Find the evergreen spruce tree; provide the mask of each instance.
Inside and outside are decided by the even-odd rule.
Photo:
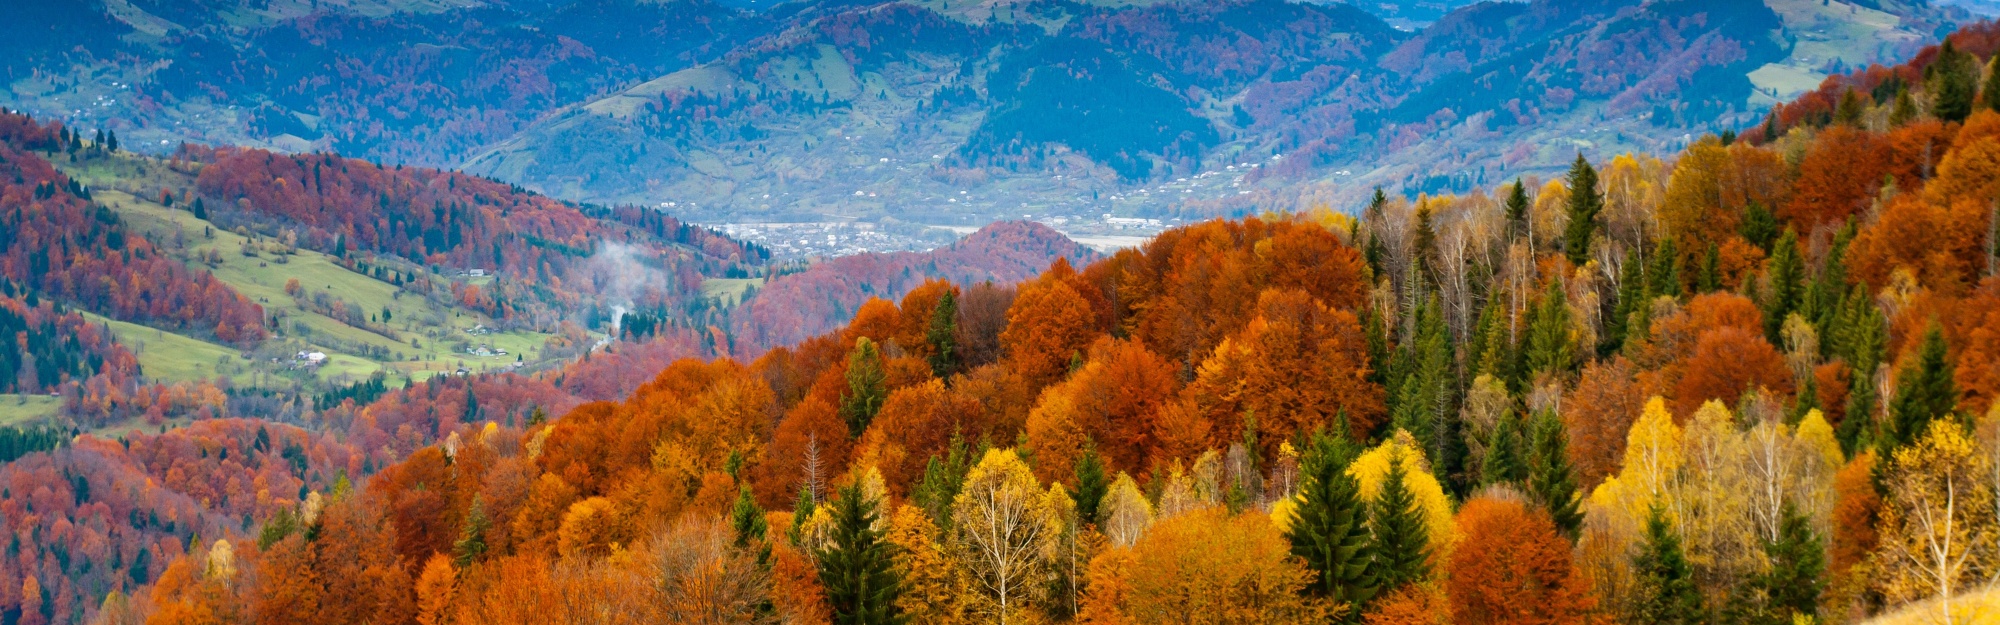
[[[1581,498],[1577,478],[1567,455],[1568,434],[1560,418],[1553,412],[1543,411],[1532,421],[1532,456],[1530,474],[1526,486],[1530,497],[1548,511],[1557,528],[1574,541],[1578,535],[1583,517],[1579,507]]]
[[[969,470],[969,451],[962,437],[954,434],[943,457],[935,455],[931,456],[918,483],[911,491],[911,503],[924,510],[938,527],[948,531],[951,526],[952,504],[961,489],[964,478]],[[1089,521],[1096,521],[1095,517],[1079,516]]]
[[[735,534],[735,545],[741,549],[765,538],[768,528],[764,513],[757,505],[749,485],[742,485],[739,491],[739,496],[734,502],[731,512],[731,524]]]
[[[1771,252],[1772,246],[1779,234],[1779,225],[1776,215],[1760,202],[1753,201],[1744,210],[1743,217],[1738,227],[1738,234],[1767,254]]]
[[[1433,466],[1444,475],[1454,463],[1447,442],[1454,428],[1446,420],[1448,415],[1455,416],[1457,412],[1445,403],[1451,399],[1452,369],[1452,354],[1448,331],[1444,324],[1437,299],[1432,297],[1416,311],[1417,317],[1416,334],[1405,352],[1407,364],[1397,394],[1392,421],[1398,427],[1408,431],[1417,439]]]
[[[1093,444],[1087,444],[1075,465],[1074,470],[1077,487],[1074,496],[1074,500],[1078,517],[1082,523],[1095,523],[1098,517],[1098,509],[1103,498],[1108,492],[1109,482],[1104,465]]]
[[[1933,420],[1950,417],[1957,403],[1957,392],[1952,369],[1947,359],[1947,347],[1940,327],[1934,320],[1926,332],[1916,361],[1897,375],[1897,393],[1890,407],[1895,429],[1893,433],[1896,445],[1907,444],[1919,437]]]
[[[1433,221],[1432,208],[1426,204],[1420,204],[1416,212],[1416,219],[1411,236],[1411,262],[1413,271],[1423,274],[1426,284],[1439,284],[1437,272],[1439,257],[1437,242],[1437,235]]]
[[[1528,227],[1528,213],[1530,202],[1525,190],[1525,185],[1521,180],[1517,179],[1508,194],[1505,204],[1505,215],[1507,220],[1509,236],[1515,238],[1526,236]]]
[[[1585,158],[1579,153],[1567,176],[1569,195],[1567,206],[1568,222],[1564,235],[1564,249],[1570,261],[1576,265],[1582,265],[1589,260],[1589,248],[1597,227],[1596,220],[1603,207],[1603,197],[1598,188],[1598,174]]]
[[[1511,409],[1504,413],[1495,425],[1482,467],[1482,483],[1487,485],[1500,484],[1520,484],[1526,481],[1529,473],[1523,457],[1524,453],[1520,420]]]
[[[957,307],[955,293],[951,290],[946,290],[934,308],[926,335],[927,341],[933,349],[929,361],[933,375],[941,379],[946,379],[958,369],[959,363],[956,340],[957,322]]]
[[[1719,247],[1711,242],[1704,257],[1699,278],[1697,292],[1702,293],[1714,292],[1719,289],[1721,284],[1719,269]]]
[[[1406,483],[1408,472],[1404,458],[1399,455],[1391,461],[1391,467],[1371,508],[1370,522],[1373,538],[1370,548],[1375,576],[1379,581],[1379,589],[1394,589],[1428,577],[1429,539],[1424,513]]]
[[[1693,580],[1691,567],[1687,560],[1679,537],[1669,525],[1663,509],[1656,505],[1651,509],[1647,522],[1645,542],[1632,562],[1636,579],[1631,616],[1628,622],[1662,625],[1699,625],[1707,622],[1700,593]]]
[[[1901,126],[1916,118],[1917,114],[1915,102],[1909,90],[1905,87],[1898,90],[1889,117],[1889,123],[1892,128]]]
[[[1816,617],[1818,603],[1825,588],[1826,554],[1824,543],[1812,526],[1811,519],[1788,500],[1782,504],[1779,535],[1776,541],[1766,541],[1764,549],[1771,568],[1753,580],[1763,605],[1761,622],[1771,625],[1786,625],[1797,622],[1798,617]]]
[[[1860,95],[1856,90],[1850,88],[1845,90],[1837,104],[1834,113],[1834,123],[1845,126],[1858,128],[1862,126],[1862,118],[1866,107],[1862,101]]]
[[[479,560],[487,550],[484,536],[491,522],[485,511],[482,496],[475,494],[467,512],[459,538],[453,543],[453,556],[458,567],[465,568]]]
[[[1473,375],[1490,375],[1503,382],[1512,379],[1512,345],[1508,326],[1509,322],[1502,298],[1495,297],[1490,299],[1481,312],[1472,348],[1476,358],[1473,364]]]
[[[1926,70],[1934,98],[1932,112],[1935,117],[1948,122],[1963,122],[1972,112],[1978,75],[1977,60],[1973,55],[1956,49],[1953,42],[1947,37],[1934,61]]]
[[[1599,350],[1601,354],[1609,354],[1617,351],[1623,347],[1633,313],[1641,306],[1647,305],[1648,296],[1647,291],[1648,286],[1644,270],[1645,263],[1635,258],[1628,257],[1621,268],[1619,286],[1611,315],[1604,320],[1605,335]]]
[[[1307,593],[1349,605],[1341,622],[1356,623],[1363,607],[1379,589],[1372,571],[1367,506],[1360,496],[1359,484],[1345,469],[1356,453],[1343,432],[1331,436],[1321,433],[1315,435],[1310,447],[1301,459],[1301,482],[1295,515],[1285,533],[1293,554],[1302,560],[1315,576]]]
[[[1648,273],[1651,280],[1650,294],[1678,297],[1682,294],[1681,269],[1682,260],[1675,248],[1675,241],[1671,238],[1663,238],[1654,256],[1654,265]]]
[[[1567,372],[1574,361],[1574,338],[1571,333],[1571,319],[1562,280],[1551,280],[1548,288],[1537,308],[1536,315],[1528,331],[1527,370],[1531,378],[1543,375],[1560,375]]]
[[[1784,321],[1791,313],[1798,311],[1806,294],[1804,265],[1797,243],[1797,233],[1788,227],[1772,248],[1772,254],[1766,264],[1769,288],[1764,294],[1763,309],[1768,341],[1775,345],[1784,345],[1781,334]]]
[[[813,516],[817,505],[810,484],[801,484],[798,496],[794,503],[792,525],[786,530],[786,539],[794,545],[802,544],[804,524]]]
[[[886,399],[887,391],[883,359],[875,344],[866,337],[859,337],[848,358],[846,376],[849,390],[842,394],[839,413],[850,429],[851,438],[859,438],[877,413]]]
[[[1845,253],[1855,233],[1855,225],[1850,221],[1835,235],[1817,274],[1809,284],[1801,302],[1801,311],[1814,325],[1821,337],[1831,337],[1832,320],[1838,313],[1841,300],[1847,289],[1845,261]],[[1822,357],[1831,358],[1832,353],[1832,340],[1821,340]]]
[[[869,499],[857,483],[844,486],[833,502],[833,525],[828,547],[815,550],[819,576],[837,625],[899,625],[904,619],[894,605],[901,591],[901,584],[894,560],[896,547],[875,526],[878,516],[877,503]]]

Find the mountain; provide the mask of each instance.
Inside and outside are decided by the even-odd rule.
[[[133,146],[170,146],[179,141],[327,151],[380,161],[460,168],[570,200],[662,207],[699,223],[879,223],[892,235],[876,249],[936,246],[927,226],[976,226],[1001,218],[1065,219],[1064,232],[1092,236],[1117,230],[1102,216],[1184,219],[1329,202],[1354,207],[1376,186],[1408,192],[1454,192],[1522,175],[1554,173],[1574,155],[1677,150],[1694,132],[1754,125],[1767,105],[1812,88],[1829,73],[1909,54],[1967,13],[1913,1],[1544,0],[1472,4],[1368,3],[1369,11],[1439,10],[1436,20],[1407,32],[1356,6],[1263,0],[1211,2],[796,2],[770,7],[722,6],[703,0],[589,0],[439,4],[411,0],[310,4],[295,1],[98,4],[35,0],[74,40],[22,39],[3,101],[88,128],[117,127]]]

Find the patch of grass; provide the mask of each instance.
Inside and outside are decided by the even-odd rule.
[[[110,319],[85,312],[90,322],[109,327],[115,340],[135,354],[147,380],[167,382],[187,382],[227,375],[236,378],[255,370],[257,363],[232,348],[146,326]]]
[[[719,300],[726,306],[734,306],[740,304],[750,289],[762,287],[765,281],[763,278],[736,279],[724,278],[711,278],[703,281],[700,288],[702,297]]]
[[[55,421],[62,404],[61,398],[42,395],[0,394],[0,427],[20,427],[46,424]]]

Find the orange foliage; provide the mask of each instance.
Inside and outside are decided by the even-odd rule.
[[[980,407],[977,400],[947,389],[941,381],[933,380],[927,383],[899,389],[890,394],[860,442],[857,457],[859,464],[874,466],[879,469],[891,493],[899,497],[906,495],[909,487],[921,476],[929,459],[934,455],[946,456],[952,436],[961,435],[967,440],[978,440],[982,433],[966,429],[978,422]]]
[[[1635,377],[1636,371],[1630,362],[1621,356],[1605,361],[1594,361],[1586,365],[1577,384],[1563,400],[1561,414],[1569,437],[1568,454],[1582,489],[1586,492],[1606,477],[1617,472],[1623,457],[1629,430],[1640,414],[1648,395]]]
[[[1046,389],[1027,420],[1027,434],[1036,454],[1035,471],[1042,481],[1071,481],[1074,462],[1086,441],[1092,441],[1111,469],[1137,472],[1167,458],[1158,455],[1157,414],[1181,389],[1173,365],[1138,342],[1102,337],[1092,345],[1085,365],[1065,381]]]
[[[1794,390],[1793,378],[1781,354],[1767,342],[1760,332],[1754,332],[1731,326],[1723,326],[1702,333],[1692,354],[1681,366],[1682,373],[1674,394],[1674,414],[1692,415],[1704,401],[1715,399],[1732,406],[1746,391],[1760,388],[1782,395],[1788,395]]]
[[[753,483],[760,505],[769,508],[786,506],[792,502],[802,481],[811,473],[823,480],[829,479],[847,465],[853,444],[850,440],[848,427],[840,418],[834,405],[816,397],[809,397],[788,411],[779,424],[775,435],[761,460],[753,471]]]
[[[1383,390],[1366,379],[1370,369],[1365,338],[1353,312],[1330,309],[1304,291],[1271,289],[1259,295],[1255,316],[1243,329],[1220,344],[1201,365],[1195,379],[1186,390],[1201,413],[1213,424],[1214,446],[1222,446],[1239,435],[1244,414],[1255,413],[1263,457],[1274,457],[1277,446],[1299,434],[1334,425],[1339,414],[1344,411],[1358,440],[1371,433],[1384,417]]]
[[[1827,224],[1840,225],[1850,217],[1866,210],[1875,197],[1875,191],[1881,185],[1888,163],[1882,157],[1884,140],[1874,133],[1841,126],[1832,126],[1815,138],[1799,166],[1799,175],[1793,182],[1793,196],[1778,212],[1800,233],[1810,233]]]
[[[1451,550],[1446,575],[1454,622],[1462,625],[1565,624],[1586,622],[1596,603],[1589,591],[1589,581],[1571,564],[1571,544],[1561,536],[1545,511],[1525,505],[1518,497],[1508,493],[1504,496],[1484,495],[1467,502],[1458,512],[1457,525],[1462,540]]]
[[[1038,389],[1059,379],[1068,369],[1074,355],[1078,355],[1100,333],[1095,324],[1096,314],[1088,300],[1065,280],[1051,278],[1052,274],[1022,287],[1007,315],[1007,328],[1000,336],[1001,345],[1007,354],[1006,364],[1030,383],[1030,388]]]

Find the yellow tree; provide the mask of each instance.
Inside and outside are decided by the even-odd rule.
[[[1120,471],[1099,506],[1099,527],[1114,546],[1129,547],[1138,541],[1154,521],[1154,509],[1130,475]]]
[[[1338,608],[1303,594],[1313,575],[1290,552],[1290,546],[1268,516],[1261,514],[1231,515],[1221,507],[1208,507],[1159,522],[1131,548],[1113,548],[1091,562],[1091,583],[1082,612],[1086,622],[1149,625],[1274,624],[1325,622]]]
[[[969,471],[953,506],[953,529],[975,589],[974,608],[996,623],[1020,622],[1035,614],[1035,604],[1046,594],[1054,544],[1063,528],[1049,497],[1042,491],[1028,466],[1011,450],[991,450]]]
[[[939,540],[937,527],[922,509],[911,505],[903,505],[898,508],[891,519],[888,539],[898,546],[897,563],[902,574],[901,585],[902,591],[896,601],[898,610],[912,623],[931,623],[946,625],[964,622],[967,582],[960,564]]]
[[[1404,483],[1423,512],[1432,551],[1440,554],[1448,552],[1456,537],[1456,523],[1453,516],[1453,506],[1442,485],[1431,472],[1424,455],[1407,432],[1399,430],[1394,437],[1360,455],[1347,467],[1347,473],[1357,479],[1362,500],[1373,502],[1381,492],[1394,460],[1400,459],[1406,474]]]
[[[1993,551],[1996,539],[1993,493],[1987,474],[1987,459],[1957,423],[1937,419],[1916,443],[1895,451],[1883,478],[1888,491],[1881,517],[1878,584],[1887,599],[1900,603],[1932,597],[1938,599],[1944,623],[1956,623],[1967,615],[1953,613],[1951,597],[1975,581],[1983,581],[1996,564]]]
[[[450,556],[443,554],[435,554],[426,562],[416,583],[417,609],[417,622],[421,625],[444,625],[452,621],[450,612],[457,590],[457,571]]]

